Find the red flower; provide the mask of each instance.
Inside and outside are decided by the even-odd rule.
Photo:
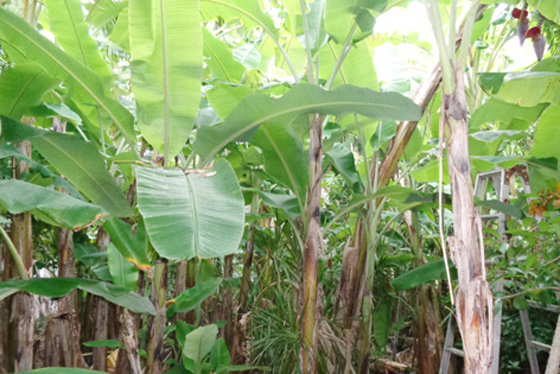
[[[528,38],[534,39],[541,35],[541,28],[537,26],[536,26],[534,27],[533,27],[527,31],[526,36]]]
[[[519,19],[523,19],[527,18],[528,14],[528,12],[527,11],[516,8],[513,9],[512,14],[513,18]]]

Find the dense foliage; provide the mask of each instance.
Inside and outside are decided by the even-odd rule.
[[[485,262],[496,310],[503,304],[500,373],[530,372],[518,311],[539,305],[558,308],[560,247],[560,133],[556,128],[560,113],[560,5],[553,1],[509,1],[285,0],[6,0],[0,7],[0,373],[17,372],[60,373],[104,372],[141,374],[254,372],[293,373],[437,372],[441,361],[446,323],[453,315],[453,295],[459,287],[455,264],[444,261],[446,239],[453,236],[452,193],[447,161],[451,146],[440,103],[448,98],[446,68],[437,61],[445,44],[464,81],[470,167],[473,180],[489,170],[506,170],[507,179],[484,187],[474,201],[481,215],[498,215],[501,219],[484,221]],[[536,340],[552,343],[558,314],[533,308],[529,314]],[[407,21],[434,28],[429,30],[399,29]],[[541,370],[547,366],[548,353],[538,353]],[[458,359],[453,364],[457,373],[464,364]]]

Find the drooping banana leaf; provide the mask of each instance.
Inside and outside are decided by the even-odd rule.
[[[348,85],[344,85],[333,91],[327,91],[317,86],[305,84],[299,84],[294,87],[280,99],[274,99],[262,94],[256,94],[245,97],[233,111],[222,125],[204,127],[199,130],[193,149],[200,157],[203,165],[207,164],[215,154],[221,150],[229,143],[233,141],[248,141],[260,125],[267,123],[272,123],[285,125],[290,123],[299,116],[310,113],[320,113],[340,116],[352,113],[356,113],[377,119],[398,120],[420,120],[421,113],[418,107],[409,99],[397,93],[379,93],[366,89]]]
[[[13,214],[17,214],[28,211],[36,211],[40,213],[39,218],[44,217],[51,223],[55,223],[71,229],[79,228],[88,224],[106,213],[99,207],[64,193],[22,181],[13,179],[0,180],[0,205],[9,212]]]
[[[0,117],[2,128],[2,136],[7,141],[14,142],[27,139],[31,140],[33,147],[62,175],[85,196],[96,204],[102,207],[111,214],[117,217],[131,216],[133,212],[125,197],[112,176],[108,171],[102,157],[95,146],[91,143],[87,143],[77,136],[44,131],[21,123],[5,117]]]
[[[205,27],[203,30],[204,46],[203,50],[208,65],[213,76],[220,80],[232,83],[238,83],[241,81],[245,68],[239,61],[235,60],[231,51],[227,45],[222,41],[215,38]]]
[[[55,45],[26,22],[16,15],[0,7],[0,42],[11,51],[17,51],[18,59],[27,62],[34,62],[39,65],[52,76],[63,81],[69,89],[69,96],[76,92],[80,97],[88,97],[93,105],[98,106],[101,112],[108,116],[112,121],[126,137],[133,148],[136,142],[133,127],[133,117],[121,104],[106,96],[101,80],[92,70],[73,58]]]
[[[350,34],[351,30],[355,28],[352,38],[353,41],[358,41],[363,39],[372,33],[375,20],[374,16],[377,12],[381,12],[387,6],[387,0],[370,0],[366,1],[360,0],[327,0],[325,20],[325,26],[326,30],[334,39],[338,43],[342,44]]]
[[[560,1],[556,0],[529,0],[528,2],[531,6],[535,7],[540,13],[550,20],[556,23],[556,24],[560,24]]]
[[[495,98],[507,103],[511,103],[523,107],[533,107],[539,104],[548,103],[560,104],[560,73],[556,72],[536,71],[525,71],[527,72],[503,73],[484,73],[480,75],[479,82],[483,89]]]
[[[137,111],[138,123],[144,138],[168,160],[180,152],[191,132],[199,106],[202,68],[202,33],[199,15],[199,0],[131,0],[129,4],[129,29],[132,60],[132,89],[138,105]]]
[[[131,291],[137,290],[137,284],[139,272],[137,268],[130,262],[126,260],[112,242],[107,247],[107,263],[109,271],[112,277],[112,281],[116,286],[124,288]]]
[[[96,41],[90,35],[89,30],[89,26],[84,20],[84,14],[82,10],[82,4],[80,0],[46,0],[45,5],[48,11],[51,31],[54,35],[58,44],[72,57],[79,61],[85,66],[93,70],[102,81],[106,88],[110,83],[112,74],[107,64],[100,55]]]
[[[292,190],[296,197],[299,205],[300,212],[304,211],[309,162],[308,156],[308,152],[304,150],[300,141],[284,127],[271,124],[260,127],[250,142],[262,149],[263,154],[265,170],[273,178]]]
[[[0,114],[17,119],[20,119],[22,115],[27,114],[30,109],[41,104],[43,97],[47,91],[51,89],[58,83],[56,79],[52,78],[44,68],[34,63],[26,63],[4,70],[0,76]]]
[[[34,278],[26,280],[15,279],[4,282],[0,282],[0,289],[16,289],[40,296],[55,298],[64,296],[73,290],[77,288],[101,297],[115,304],[128,309],[136,313],[155,315],[155,310],[150,300],[135,293],[109,283],[102,282],[78,278]]]
[[[21,150],[8,144],[0,144],[0,159],[10,157],[14,157],[19,161],[24,160],[30,167],[30,172],[36,172],[45,178],[53,178],[53,187],[61,188],[71,196],[83,200],[83,195],[78,192],[68,181],[59,175],[52,171],[46,166],[25,156]],[[0,126],[5,118],[0,117]]]
[[[119,251],[124,258],[132,263],[141,270],[146,271],[150,269],[151,267],[147,252],[147,244],[145,238],[145,234],[142,238],[139,233],[144,230],[138,230],[135,236],[132,232],[132,229],[130,225],[115,218],[113,218],[106,221],[103,227],[111,237],[111,241]]]
[[[63,175],[81,192],[88,198],[116,217],[131,216],[133,212],[128,202],[108,171],[96,147],[91,143],[87,143],[75,136],[50,132],[45,132],[42,136],[36,137],[31,140],[33,146],[59,173]]]

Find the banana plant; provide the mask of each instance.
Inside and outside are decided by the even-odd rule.
[[[133,312],[151,315],[145,371],[158,374],[166,370],[164,343],[174,346],[175,369],[197,373],[243,370],[232,351],[231,361],[215,323],[199,326],[207,298],[220,298],[231,285],[206,268],[224,264],[223,274],[233,273],[232,256],[245,252],[239,311],[247,307],[252,261],[261,212],[274,206],[281,210],[299,248],[303,265],[301,311],[300,372],[318,373],[318,337],[320,260],[325,238],[334,221],[326,225],[321,216],[327,213],[322,199],[324,176],[332,170],[341,177],[352,200],[336,219],[350,212],[362,218],[354,233],[361,255],[357,261],[359,276],[353,277],[358,291],[364,270],[368,277],[367,286],[372,294],[377,244],[382,240],[377,228],[384,206],[377,203],[396,191],[384,190],[439,82],[438,68],[419,106],[402,94],[380,91],[370,51],[376,17],[399,1],[288,0],[263,6],[258,0],[106,0],[85,4],[78,0],[47,1],[39,21],[44,33],[5,6],[0,8],[0,41],[8,66],[0,73],[1,159],[13,158],[31,165],[31,171],[16,180],[6,173],[0,183],[2,211],[12,215],[32,214],[35,219],[78,232],[75,237],[96,234],[103,252],[95,250],[101,262],[81,253],[79,262],[91,264],[94,279],[11,280],[0,284],[4,297],[19,290],[56,298],[77,289],[103,298]],[[548,157],[558,149],[545,148],[543,137],[549,136],[555,113],[556,90],[537,91],[544,83],[553,85],[556,72],[530,76],[480,76],[500,103],[518,104],[512,92],[527,82],[532,91],[520,99],[520,106],[538,108],[518,116],[538,116],[545,107],[534,157]],[[370,326],[375,316],[389,317],[387,302],[376,315],[371,294],[362,302],[364,334],[358,366],[368,367]],[[129,362],[132,372],[140,372],[137,346],[131,317],[122,312],[121,340],[127,344],[119,362]],[[456,97],[461,88],[447,60],[462,68],[465,61],[452,59],[455,34],[450,35],[441,64],[445,87],[443,97]],[[168,343],[170,318],[192,311],[196,317],[193,325],[178,323],[172,327],[179,344]],[[513,134],[477,134],[483,144]],[[358,316],[361,293],[349,308],[348,321]],[[31,143],[33,153],[25,154],[13,146],[23,141]],[[67,121],[68,134],[44,130]],[[346,352],[345,372],[352,371],[352,351]],[[169,290],[168,274],[177,274],[176,290]],[[554,14],[543,4],[534,4],[545,15]],[[471,18],[464,31],[468,37],[473,22]],[[489,121],[481,110],[480,122]],[[106,272],[99,269],[99,263],[107,264]],[[381,163],[380,158],[386,149],[389,153]],[[23,265],[20,277],[28,276]]]
[[[426,3],[434,33],[438,44],[442,69],[442,81],[440,137],[445,136],[448,148],[447,156],[452,195],[454,222],[454,236],[449,239],[450,252],[458,273],[458,288],[456,296],[458,323],[464,346],[466,373],[481,373],[488,372],[492,363],[492,338],[493,308],[492,295],[486,277],[482,231],[480,218],[476,218],[478,214],[474,207],[472,180],[469,158],[467,111],[465,95],[464,75],[473,27],[478,9],[479,2],[473,2],[468,12],[462,41],[457,54],[455,52],[455,41],[458,13],[457,2],[452,1],[448,39],[443,31],[439,5],[435,0]],[[442,238],[442,247],[446,239]],[[441,216],[443,208],[439,208]]]

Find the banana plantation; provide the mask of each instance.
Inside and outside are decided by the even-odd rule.
[[[545,0],[0,0],[0,373],[82,374],[86,373],[145,374],[275,373],[560,374],[560,1]]]

